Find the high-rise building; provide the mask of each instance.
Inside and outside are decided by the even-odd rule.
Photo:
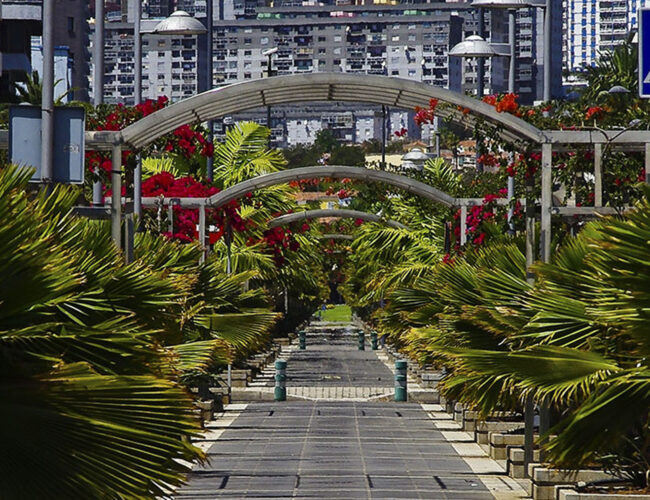
[[[143,19],[141,24],[142,38],[142,99],[155,98],[164,95],[174,101],[192,96],[199,92],[197,68],[197,36],[168,36],[154,35],[150,33],[160,19]],[[134,28],[132,22],[118,21],[106,22],[104,30],[104,101],[108,103],[116,103],[133,104],[135,92],[134,71]],[[90,35],[94,42],[94,32]]]
[[[0,0],[0,100],[5,101],[15,98],[14,82],[25,82],[26,76],[33,71],[31,63],[32,42],[30,37],[42,35],[42,0]],[[88,48],[88,0],[54,0],[54,30],[53,35],[55,47],[60,51],[68,51],[70,80],[67,84],[74,89],[72,98],[86,101],[88,94],[89,55]]]
[[[586,67],[595,65],[600,52],[612,50],[618,45],[626,41],[632,31],[638,29],[638,9],[650,6],[650,0],[563,0],[565,42],[564,59],[564,69],[570,72],[579,72]]]

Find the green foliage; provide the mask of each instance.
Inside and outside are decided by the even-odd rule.
[[[74,217],[69,213],[78,196],[78,190],[58,185],[48,194],[29,195],[26,188],[33,171],[9,166],[0,171],[0,274],[4,285],[0,289],[0,381],[3,452],[0,464],[8,474],[0,487],[1,496],[11,498],[98,498],[153,498],[168,494],[169,488],[181,484],[189,462],[203,459],[203,454],[188,441],[200,431],[192,399],[180,381],[244,355],[264,342],[277,317],[268,308],[268,299],[261,290],[243,291],[243,283],[255,275],[251,272],[227,277],[218,260],[199,264],[200,249],[195,245],[184,245],[150,234],[138,234],[135,261],[127,265],[113,245],[108,224]]]

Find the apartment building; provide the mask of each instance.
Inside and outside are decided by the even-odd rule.
[[[623,43],[634,30],[638,29],[638,10],[645,7],[650,7],[650,0],[564,0],[563,5],[564,17],[563,22],[565,35],[564,68],[571,72],[580,72],[584,67],[594,65],[598,58],[599,52],[613,50],[618,44]]]
[[[199,90],[199,80],[197,56],[197,36],[162,36],[150,34],[160,19],[143,19],[141,24],[143,33],[142,40],[143,65],[142,72],[142,99],[155,99],[163,94],[175,101],[195,95]],[[118,20],[105,23],[104,42],[105,47],[104,62],[104,102],[109,103],[133,104],[135,87],[134,76],[134,50],[133,23]]]
[[[33,71],[31,60],[32,46],[32,37],[42,35],[42,0],[0,0],[0,102],[12,101],[15,97],[14,83],[25,81],[27,75]],[[88,93],[89,55],[88,48],[88,28],[87,19],[88,15],[87,0],[53,0],[55,4],[54,9],[54,31],[53,36],[57,53],[67,52],[70,80],[66,81],[67,85],[75,89],[73,98],[86,101]]]

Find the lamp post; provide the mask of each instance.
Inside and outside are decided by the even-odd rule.
[[[486,41],[481,36],[475,35],[470,35],[463,41],[454,46],[449,52],[448,55],[453,57],[474,58],[478,59],[479,61],[487,57],[493,57],[499,55],[492,45]],[[476,167],[479,172],[482,171],[482,165],[478,162],[479,152],[479,138],[477,135],[476,140],[476,156],[477,158]]]
[[[267,57],[267,77],[273,76],[272,65],[272,56],[278,52],[278,47],[273,47],[262,52],[262,56]],[[270,148],[272,137],[271,114],[271,106],[267,104],[267,126],[269,130],[269,146]]]
[[[104,75],[104,0],[95,0],[95,28],[93,52],[94,66],[93,83],[94,105],[96,106],[103,103]],[[93,206],[99,206],[104,204],[102,185],[101,181],[98,180],[93,183]],[[97,174],[98,169],[94,170]]]

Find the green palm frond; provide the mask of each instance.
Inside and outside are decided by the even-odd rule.
[[[180,460],[195,460],[203,456],[200,451],[177,437],[195,434],[200,430],[191,409],[189,397],[172,383],[152,376],[103,376],[95,374],[85,362],[60,366],[54,371],[35,380],[0,384],[3,452],[0,458],[0,466],[5,470],[2,488],[3,495],[9,498],[93,498],[105,496],[107,492],[124,497],[152,497],[164,494],[170,486],[179,485],[187,469]],[[26,437],[24,429],[30,429],[30,435]]]

